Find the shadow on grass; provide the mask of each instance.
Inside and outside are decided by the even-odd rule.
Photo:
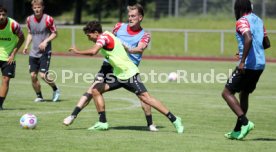
[[[50,99],[44,99],[43,103],[44,102],[50,102],[57,103],[65,101],[69,101],[70,100],[64,99],[56,101],[55,102]]]
[[[80,127],[78,128],[66,128],[66,130],[87,130],[87,127]]]
[[[143,126],[119,126],[115,127],[111,127],[108,129],[121,130],[130,130],[145,131],[149,131],[148,128],[149,127]],[[158,126],[157,129],[164,128],[163,126]]]
[[[149,127],[143,126],[118,126],[116,127],[109,127],[109,130],[129,130],[144,131],[149,131],[148,128]],[[80,128],[66,128],[66,130],[86,130],[89,128],[78,127]],[[157,129],[164,128],[163,126],[158,126]]]
[[[34,110],[36,108],[5,108],[1,110],[0,111],[14,110]]]
[[[248,140],[255,141],[274,141],[275,143],[276,139],[276,138],[253,138],[255,139],[250,139]]]

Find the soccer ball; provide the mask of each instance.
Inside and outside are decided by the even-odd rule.
[[[176,81],[178,76],[176,72],[172,72],[170,73],[169,73],[168,77],[169,81]]]
[[[26,114],[24,114],[20,119],[20,126],[25,129],[34,129],[36,127],[37,123],[37,117],[35,115],[28,113]]]

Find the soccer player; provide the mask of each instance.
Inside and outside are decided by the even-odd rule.
[[[263,22],[260,18],[253,13],[250,0],[236,0],[234,5],[236,21],[236,37],[238,42],[239,54],[239,58],[240,60],[238,65],[228,80],[222,93],[222,96],[228,105],[231,109],[237,116],[237,121],[234,130],[224,135],[229,139],[236,139],[240,140],[246,137],[246,136],[254,127],[254,123],[248,120],[246,114],[248,110],[248,106],[249,94],[253,92],[260,77],[265,67],[265,54],[264,50],[270,46],[269,40],[267,36]],[[238,91],[240,104],[235,96]]]
[[[29,70],[31,77],[32,85],[37,97],[34,101],[37,102],[42,102],[44,101],[41,90],[41,86],[38,77],[38,73],[45,82],[52,87],[53,91],[53,96],[51,100],[55,102],[59,100],[60,95],[60,91],[56,85],[53,81],[49,79],[47,74],[49,69],[51,56],[51,52],[52,48],[51,45],[51,41],[56,38],[57,34],[56,27],[54,23],[54,19],[48,15],[43,13],[44,7],[43,0],[32,0],[32,7],[34,14],[28,17],[27,20],[28,34],[25,46],[23,52],[25,55],[28,51],[28,47],[32,40],[32,46],[30,50],[29,57]]]
[[[128,14],[129,20],[128,18],[129,24],[121,23],[117,23],[114,28],[112,33],[122,42],[127,49],[128,55],[134,64],[138,66],[142,58],[142,54],[148,45],[150,40],[150,34],[145,32],[141,26],[141,23],[143,19],[144,13],[143,8],[140,4],[136,4],[132,6],[128,6]],[[70,116],[66,117],[63,122],[64,125],[68,125],[72,124],[74,120],[83,108],[88,105],[88,104],[92,98],[90,94],[92,88],[90,87],[89,89],[80,99]],[[104,60],[103,64],[98,74],[95,82],[92,83],[96,84],[100,79],[105,79],[106,75],[114,73],[112,67],[107,60]],[[150,106],[141,102],[142,107],[145,113],[145,116],[147,121],[147,125],[150,131],[158,131],[152,120],[151,110]],[[116,89],[118,88],[113,88]]]
[[[25,40],[24,35],[19,24],[14,20],[11,18],[7,17],[7,9],[0,5],[0,65],[2,73],[2,81],[0,89],[0,110],[3,110],[3,104],[8,92],[10,79],[15,77],[15,69],[16,67],[15,56],[21,46]]]
[[[120,41],[111,33],[107,31],[102,32],[101,24],[96,21],[92,21],[87,24],[83,29],[85,34],[87,35],[88,39],[96,43],[92,48],[82,51],[74,47],[68,50],[77,54],[88,55],[93,56],[99,52],[106,58],[113,68],[113,74],[115,75],[108,76],[108,81],[96,83],[92,88],[91,94],[95,103],[99,110],[100,117],[98,122],[87,130],[107,130],[109,126],[106,120],[105,113],[105,105],[102,93],[115,88],[122,87],[133,93],[135,93],[140,100],[146,104],[150,105],[161,113],[168,117],[175,127],[178,133],[183,133],[184,129],[180,118],[173,115],[161,102],[150,95],[141,81],[139,75],[139,70],[137,66],[130,60],[124,47]]]

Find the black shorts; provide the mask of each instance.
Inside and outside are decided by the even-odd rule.
[[[32,72],[37,72],[46,73],[49,69],[51,57],[51,52],[47,52],[49,53],[44,53],[40,58],[32,57],[30,55],[29,60],[29,70],[30,74]]]
[[[106,82],[106,80],[110,77],[114,77],[113,72],[113,67],[107,62],[103,62],[103,65],[102,65],[100,70],[97,74],[95,78],[95,81],[99,81]]]
[[[239,72],[238,68],[237,67],[233,72],[229,79],[228,79],[226,84],[225,86],[230,92],[234,93],[238,92],[243,91],[250,93],[251,93],[255,90],[256,86],[257,83],[263,71],[264,70],[255,70],[245,69],[244,73]]]
[[[138,95],[142,93],[147,92],[147,90],[142,82],[140,78],[139,73],[138,73],[131,78],[127,80],[121,80],[115,77],[116,76],[108,78],[105,83],[110,86],[108,91],[114,90],[122,87],[129,91]]]
[[[2,76],[6,76],[10,78],[14,78],[15,76],[15,72],[16,64],[14,61],[12,64],[8,64],[8,62],[6,61],[0,61],[0,65],[2,74]]]

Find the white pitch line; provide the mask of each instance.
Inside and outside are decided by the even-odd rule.
[[[114,100],[120,99],[118,100],[126,101],[132,103],[132,105],[127,107],[117,108],[106,109],[106,111],[113,111],[128,110],[134,109],[138,107],[141,107],[140,102],[136,100],[128,98],[118,98],[106,97],[110,99],[116,99]],[[42,112],[34,112],[32,113],[39,114],[49,114],[64,113],[69,113],[73,111],[65,110],[58,110],[58,111]],[[97,111],[95,110],[85,110],[83,111],[81,112],[88,112]]]
[[[173,89],[167,90],[163,90],[153,89],[148,91],[151,92],[166,93],[173,94],[190,95],[220,95],[220,93],[215,93],[201,92],[188,91],[190,92],[186,91],[188,90],[183,91],[179,90],[171,90]],[[84,84],[87,86],[81,85],[72,85],[60,84],[58,85],[62,87],[75,88],[80,88],[86,90],[90,87],[90,84]],[[260,98],[271,99],[275,99],[276,97],[275,95],[269,95],[271,96],[263,95],[256,95],[252,97],[256,98]],[[25,84],[23,85],[27,84],[31,85],[30,81],[28,84],[26,81],[23,81],[17,80],[13,83]],[[46,87],[46,84],[45,85]]]

